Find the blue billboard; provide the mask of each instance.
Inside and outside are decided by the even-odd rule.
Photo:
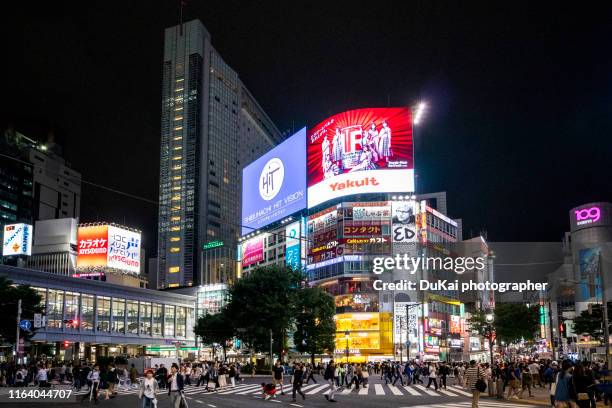
[[[268,225],[307,207],[306,166],[306,128],[303,128],[276,147],[243,169],[242,188],[242,213],[241,222],[243,235]]]

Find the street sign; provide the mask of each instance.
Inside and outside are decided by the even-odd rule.
[[[211,241],[203,245],[202,249],[205,250],[222,247],[224,246],[224,242],[222,241]]]
[[[19,324],[19,326],[22,330],[27,331],[28,331],[32,328],[32,324],[31,321],[27,320],[21,320]]]
[[[33,327],[36,328],[41,328],[42,326],[42,314],[38,313],[35,313],[34,316],[34,320]]]

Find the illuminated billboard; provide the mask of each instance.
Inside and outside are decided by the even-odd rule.
[[[14,256],[23,255],[30,256],[32,249],[32,226],[28,224],[19,223],[21,224],[10,224],[4,226],[2,254],[4,256]]]
[[[246,241],[241,244],[241,253],[242,267],[246,267],[257,263],[264,260],[264,243],[265,235],[261,235],[250,239]]]
[[[306,197],[306,129],[305,127],[243,169],[242,186],[242,235],[246,234],[279,220],[305,208],[307,204]]]
[[[286,247],[285,256],[285,262],[286,266],[294,270],[301,270],[301,235],[302,235],[300,227],[302,223],[298,221],[287,226],[285,230]]]
[[[329,200],[348,195],[364,193],[414,192],[414,170],[411,114],[409,108],[368,108],[348,111],[331,116],[308,131],[307,139],[308,159],[307,169],[308,191],[308,207],[310,208]]]
[[[116,269],[122,271],[136,273],[140,273],[141,263],[141,236],[140,232],[135,231],[108,224],[102,224],[100,225],[87,225],[79,226],[77,236],[77,244],[78,248],[77,257],[77,269],[105,268]]]

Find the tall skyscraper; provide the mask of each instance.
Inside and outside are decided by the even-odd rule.
[[[240,230],[240,198],[241,171],[244,166],[281,141],[281,134],[241,81],[237,73],[226,64],[212,45],[210,34],[198,19],[165,29],[163,68],[160,175],[160,197],[158,243],[159,285],[162,288],[231,281],[235,275],[235,249]],[[216,240],[215,249],[204,249],[205,244]]]

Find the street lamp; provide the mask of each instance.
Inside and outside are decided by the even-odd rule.
[[[492,367],[493,363],[493,329],[494,315],[490,312],[485,315],[485,320],[487,324],[487,336],[489,343],[490,359],[490,363]]]

